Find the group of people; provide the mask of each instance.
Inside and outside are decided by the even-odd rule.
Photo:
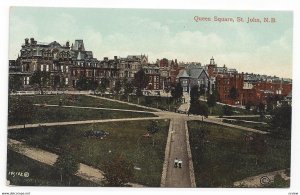
[[[174,163],[174,167],[176,168],[179,167],[177,168],[182,168],[182,160],[180,159],[175,158]]]

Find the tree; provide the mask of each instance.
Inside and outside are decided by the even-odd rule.
[[[200,87],[199,95],[205,95],[205,93],[206,91],[204,86],[202,84]]]
[[[106,91],[108,86],[109,86],[109,80],[106,78],[102,78],[98,87],[97,90],[100,91],[101,95],[102,94]]]
[[[61,182],[63,182],[63,177],[69,178],[68,179],[69,186],[71,182],[71,178],[79,169],[79,164],[73,156],[67,151],[58,156],[58,157],[55,163],[54,162],[54,167],[59,171],[61,179]]]
[[[19,75],[10,75],[9,78],[9,92],[14,92],[20,90],[22,86],[22,77]]]
[[[270,122],[270,125],[272,130],[272,134],[277,136],[279,137],[283,137],[290,138],[291,134],[291,126],[292,110],[291,106],[287,105],[283,105],[285,106],[278,107],[274,110],[272,114],[271,113],[272,118]]]
[[[124,95],[128,96],[129,94],[133,92],[134,88],[133,84],[132,83],[132,82],[125,80],[124,81]]]
[[[223,115],[225,115],[229,116],[233,114],[233,110],[231,106],[225,105],[223,107]]]
[[[199,87],[197,86],[193,86],[191,89],[190,94],[191,102],[196,101],[199,99],[200,95],[198,89],[199,91]]]
[[[24,128],[25,128],[25,124],[31,122],[33,113],[35,112],[34,109],[34,107],[32,103],[29,99],[23,99],[21,100],[20,98],[14,99],[13,100],[10,96],[9,100],[9,104],[8,117],[9,123],[11,123],[24,124]]]
[[[201,115],[202,117],[202,121],[204,116],[207,117],[208,117],[208,107],[206,103],[204,102],[200,102],[202,101],[198,100],[191,103],[191,104],[188,112],[192,114]]]
[[[261,102],[258,104],[258,110],[260,114],[263,114],[265,111],[265,104]]]
[[[91,82],[86,76],[82,75],[80,77],[76,82],[76,89],[80,90],[79,91],[83,90],[87,90],[90,89],[91,85]]]
[[[59,75],[55,75],[53,81],[53,86],[52,86],[55,91],[58,87],[62,86],[61,85],[60,76]]]
[[[176,86],[171,90],[171,96],[177,101],[182,97],[183,93],[183,89],[180,82],[178,82]]]
[[[134,85],[137,89],[137,94],[138,96],[142,95],[141,90],[145,88],[146,88],[149,83],[149,78],[145,73],[143,69],[141,69],[136,73],[135,72],[133,83]]]
[[[119,94],[122,88],[122,84],[120,80],[119,80],[117,81],[116,81],[114,89],[114,92],[117,94]]]
[[[35,71],[34,72],[30,79],[30,85],[36,85],[39,89],[42,95],[43,93],[43,89],[48,83],[50,79],[50,73],[45,71],[40,71],[39,69]]]
[[[133,169],[134,167],[132,163],[126,160],[125,159],[123,155],[118,155],[111,159],[104,164],[103,169],[105,181],[107,186],[109,186],[118,187],[123,186],[133,179],[134,175]]]
[[[216,104],[216,96],[214,92],[208,96],[207,100],[207,104],[210,109],[210,115],[212,113],[212,109],[211,111],[212,107],[214,107]]]
[[[154,136],[159,130],[158,122],[157,121],[153,121],[152,119],[151,123],[147,126],[147,131],[151,136],[152,134],[152,141],[153,147],[155,143]]]
[[[237,89],[234,87],[232,87],[229,92],[229,96],[232,100],[236,100],[238,95]]]

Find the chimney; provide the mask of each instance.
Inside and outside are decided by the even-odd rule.
[[[66,42],[66,47],[69,47],[70,45],[69,41]]]
[[[34,38],[30,38],[30,44],[32,44],[33,46],[34,42]]]
[[[117,56],[114,56],[114,60],[117,60]]]
[[[28,45],[29,43],[29,39],[27,37],[25,40],[25,45]]]

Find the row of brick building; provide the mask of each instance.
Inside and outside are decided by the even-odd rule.
[[[114,56],[113,60],[105,56],[101,61],[94,57],[92,51],[86,50],[83,40],[76,40],[72,44],[68,41],[63,45],[55,41],[50,43],[40,43],[32,38],[25,40],[21,47],[20,54],[16,60],[10,60],[9,63],[10,76],[17,75],[21,77],[23,85],[23,89],[27,90],[32,88],[29,82],[30,78],[34,71],[38,70],[49,72],[50,76],[49,87],[53,85],[54,80],[58,78],[62,87],[72,90],[76,88],[77,81],[83,76],[96,82],[100,83],[102,78],[109,78],[109,87],[113,88],[117,80],[133,80],[135,74],[142,68],[149,79],[149,83],[144,90],[163,90],[180,82],[184,92],[189,92],[192,86],[196,86],[205,90],[206,94],[211,94],[214,90],[218,91],[220,101],[231,105],[240,104],[244,105],[249,102],[256,103],[265,101],[268,96],[287,96],[292,91],[292,80],[262,75],[244,73],[240,73],[235,69],[231,69],[224,66],[217,66],[213,57],[210,60],[209,64],[203,65],[197,62],[189,63],[178,63],[177,60],[159,59],[154,63],[149,63],[147,55],[129,55],[126,57],[120,57]],[[235,88],[237,96],[234,100],[230,96],[230,89]]]

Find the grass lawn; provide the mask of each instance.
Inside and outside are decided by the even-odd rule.
[[[270,121],[271,120],[265,117],[246,117],[248,116],[242,117],[233,117],[235,116],[228,117],[224,116],[226,117],[221,117],[224,118],[234,119],[241,120],[251,121],[260,122],[266,122],[266,123]]]
[[[10,182],[10,185],[25,186],[68,186],[68,181],[61,183],[60,180],[60,175],[54,167],[47,165],[31,159],[27,157],[10,150],[8,150],[7,157],[7,178]],[[82,179],[74,175],[71,180],[71,186],[98,186],[97,184]],[[20,173],[29,172],[29,177],[20,176],[16,175],[14,176],[9,172],[22,172]]]
[[[59,154],[63,149],[69,148],[74,156],[81,162],[102,169],[104,163],[115,155],[123,154],[126,160],[131,161],[136,167],[142,168],[140,170],[134,170],[135,179],[131,181],[148,186],[159,187],[161,178],[166,142],[168,133],[169,121],[158,120],[160,129],[158,133],[155,134],[155,146],[152,145],[152,139],[142,137],[147,132],[146,128],[152,121],[148,120],[146,121],[132,121],[108,123],[85,125],[74,125],[59,127],[44,127],[15,130],[10,130],[8,133],[8,137],[24,141],[28,144],[33,146],[42,148]],[[104,139],[84,137],[82,134],[86,131],[91,129],[98,130],[100,129],[109,132],[108,137]]]
[[[43,103],[58,105],[60,100],[61,98],[62,100],[62,105],[75,106],[97,107],[114,108],[122,109],[135,110],[139,110],[150,111],[147,109],[142,108],[135,106],[110,101],[83,95],[74,95],[62,94],[60,95],[37,95],[31,96],[33,95],[23,96],[11,96],[12,100],[12,101],[16,98],[27,99],[31,100],[33,104],[45,104]]]
[[[270,131],[270,126],[267,124],[252,123],[246,122],[239,120],[234,121],[232,120],[223,119],[223,122],[235,125],[237,125],[241,126],[255,129],[265,131]]]
[[[210,115],[220,116],[223,115],[223,109],[224,105],[216,104],[214,107],[210,108],[209,107]],[[233,115],[246,115],[253,114],[252,112],[241,108],[232,107],[233,113]],[[201,101],[206,103],[206,101],[202,101],[201,99]]]
[[[149,107],[156,108],[163,110],[175,111],[174,110],[174,108],[178,108],[181,103],[177,103],[170,98],[166,97],[154,96],[143,96],[139,97],[135,96],[130,96],[129,98],[129,102]],[[107,98],[120,100],[126,102],[128,102],[128,98],[124,96],[120,95],[115,96],[111,95],[105,95]]]
[[[155,115],[151,113],[139,113],[133,112],[113,111],[105,110],[83,109],[72,108],[56,107],[46,107],[34,106],[34,111],[32,116],[28,123],[39,123],[52,122],[75,121],[85,120],[108,119],[128,118],[147,117],[155,117]],[[20,122],[14,121],[13,117],[9,117],[9,125],[16,125]]]
[[[197,187],[232,187],[234,182],[248,177],[253,176],[267,172],[288,168],[290,167],[290,140],[280,139],[272,137],[269,135],[264,135],[247,132],[241,130],[203,122],[199,121],[190,121],[188,123],[190,138],[190,142],[193,159],[193,163],[195,172],[196,183]],[[250,136],[254,138],[254,140],[262,139],[264,143],[256,144],[255,146],[254,142],[247,141],[246,136]]]

